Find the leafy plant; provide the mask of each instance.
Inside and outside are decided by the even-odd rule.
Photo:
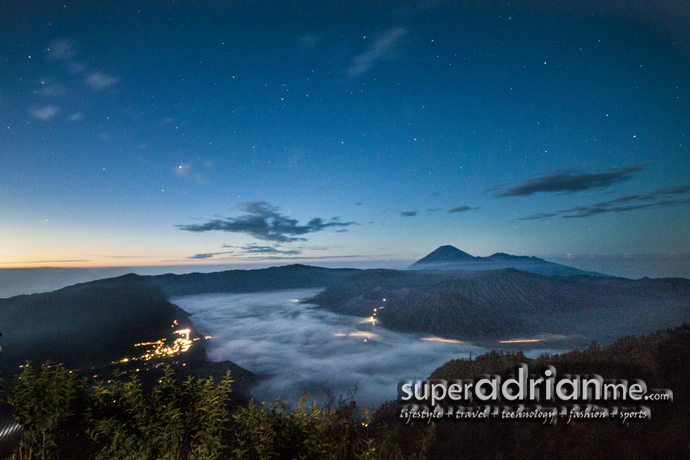
[[[83,399],[85,383],[76,379],[73,374],[61,365],[56,365],[46,362],[36,372],[29,363],[24,365],[21,372],[16,378],[10,392],[9,402],[15,406],[15,418],[22,426],[25,433],[14,457],[19,460],[39,459],[44,460],[55,458],[59,440],[63,437],[67,425],[71,418],[79,413],[78,403]]]
[[[136,376],[124,383],[119,375],[107,382],[99,382],[94,388],[91,405],[87,411],[88,435],[97,444],[99,451],[97,458],[101,460],[110,459],[143,460],[148,459],[177,460],[190,458],[204,460],[212,460],[219,457],[224,447],[223,437],[228,419],[226,405],[232,380],[229,371],[222,381],[215,385],[212,378],[202,381],[189,378],[181,385],[177,384],[172,371],[168,366],[152,392],[145,395]]]
[[[333,406],[332,401],[326,401],[322,408],[313,401],[307,405],[307,396],[303,396],[295,407],[290,408],[287,402],[276,400],[270,407],[264,402],[258,405],[251,401],[247,407],[239,409],[232,415],[235,445],[232,453],[235,458],[260,460],[279,459],[346,459],[373,458],[375,452],[374,441],[367,436],[368,416],[366,412],[361,417],[354,401],[340,400],[337,406]]]

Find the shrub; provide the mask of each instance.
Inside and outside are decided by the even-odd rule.
[[[19,460],[28,460],[36,458],[43,460],[54,458],[59,442],[65,435],[68,423],[80,412],[78,405],[83,399],[85,383],[76,379],[73,374],[60,365],[54,365],[47,362],[36,372],[29,363],[23,366],[22,371],[16,378],[10,392],[9,402],[15,407],[15,418],[22,425],[24,432],[23,437],[15,456]]]
[[[220,383],[215,384],[212,378],[201,381],[190,377],[181,385],[177,384],[172,371],[168,366],[152,392],[145,395],[135,375],[127,382],[123,382],[120,375],[107,382],[100,382],[94,387],[91,404],[86,414],[89,437],[98,445],[98,460],[115,459],[148,459],[177,460],[190,458],[204,460],[212,460],[219,457],[224,447],[223,436],[228,418],[226,406],[231,382],[229,371]]]

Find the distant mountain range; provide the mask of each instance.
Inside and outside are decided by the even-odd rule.
[[[383,270],[332,269],[295,265],[256,270],[235,270],[203,274],[140,276],[133,274],[75,285],[52,292],[0,299],[0,329],[3,333],[3,369],[13,369],[27,359],[37,363],[50,359],[74,367],[98,366],[131,354],[134,343],[156,340],[171,331],[171,324],[194,329],[185,312],[168,301],[173,297],[196,294],[234,292],[241,293],[300,288],[327,288],[309,302],[338,313],[363,317],[375,316],[383,326],[402,331],[419,333],[495,346],[500,339],[527,338],[544,341],[544,346],[551,347],[558,339],[567,347],[593,339],[607,342],[624,335],[644,333],[690,321],[690,279],[648,279],[634,280],[602,276],[534,258],[496,254],[487,258],[474,257],[451,246],[444,246],[412,265],[413,270]],[[506,263],[510,268],[488,269]],[[533,273],[537,269],[550,275]]]
[[[167,300],[171,297],[198,294],[232,292],[244,293],[286,289],[328,287],[343,281],[359,271],[354,269],[330,269],[300,265],[292,265],[255,270],[232,270],[214,273],[177,275],[141,276],[133,274],[78,284],[51,292],[16,296],[0,300],[0,330],[4,334],[0,342],[4,351],[0,362],[8,378],[28,359],[38,366],[48,359],[54,362],[61,362],[72,368],[89,368],[107,365],[111,362],[140,353],[141,349],[134,349],[134,344],[158,340],[170,334],[172,324],[177,329],[194,328],[185,312]],[[205,357],[202,339],[199,353]]]
[[[210,273],[168,274],[142,277],[153,286],[161,288],[169,297],[210,293],[244,293],[268,291],[274,290],[328,287],[344,280],[361,270],[355,269],[330,269],[297,264],[253,270],[230,270]]]
[[[476,257],[447,244],[438,248],[409,267],[412,270],[451,270],[478,271],[511,268],[527,272],[551,276],[572,276],[577,275],[606,276],[600,273],[585,271],[533,257],[523,256],[515,256],[503,253],[497,253],[487,257]]]

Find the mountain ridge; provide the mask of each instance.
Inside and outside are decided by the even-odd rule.
[[[410,265],[407,270],[479,271],[510,268],[533,273],[551,276],[574,276],[578,275],[597,276],[609,276],[598,272],[586,271],[565,265],[559,264],[532,256],[516,256],[501,252],[496,253],[487,257],[473,256],[451,245],[444,245],[431,252],[426,256]]]
[[[406,332],[423,332],[457,340],[471,340],[497,347],[497,341],[526,336],[536,339],[559,336],[565,340],[596,340],[607,342],[624,335],[647,333],[659,328],[670,327],[690,320],[690,280],[681,278],[644,279],[638,280],[599,276],[548,276],[510,268],[477,271],[443,270],[363,271],[335,286],[328,288],[308,301],[336,313],[367,317],[376,309],[376,316],[383,326]],[[463,321],[456,321],[455,315],[462,317]]]

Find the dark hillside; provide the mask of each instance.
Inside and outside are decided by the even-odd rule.
[[[14,369],[28,359],[39,364],[48,359],[73,367],[101,363],[120,358],[131,351],[135,343],[155,340],[169,332],[174,320],[181,324],[189,324],[186,313],[166,300],[166,296],[161,289],[150,286],[142,277],[132,274],[114,278],[75,285],[54,292],[19,296],[0,300],[0,326],[3,333],[3,369]]]
[[[451,293],[443,294],[429,294],[408,308],[385,316],[385,324],[394,329],[417,332],[423,332],[446,338],[459,339],[481,339],[488,336],[493,337],[504,337],[523,329],[515,322],[496,321],[496,312],[490,307],[482,306],[459,294]]]
[[[438,334],[441,330],[446,338],[492,341],[509,339],[506,333],[516,336],[559,336],[577,341],[597,339],[608,343],[623,335],[646,333],[690,320],[690,279],[649,279],[633,280],[622,278],[579,276],[547,276],[510,269],[473,272],[366,270],[324,291],[309,301],[335,312],[359,316],[370,316],[375,307],[382,325],[403,331]]]

